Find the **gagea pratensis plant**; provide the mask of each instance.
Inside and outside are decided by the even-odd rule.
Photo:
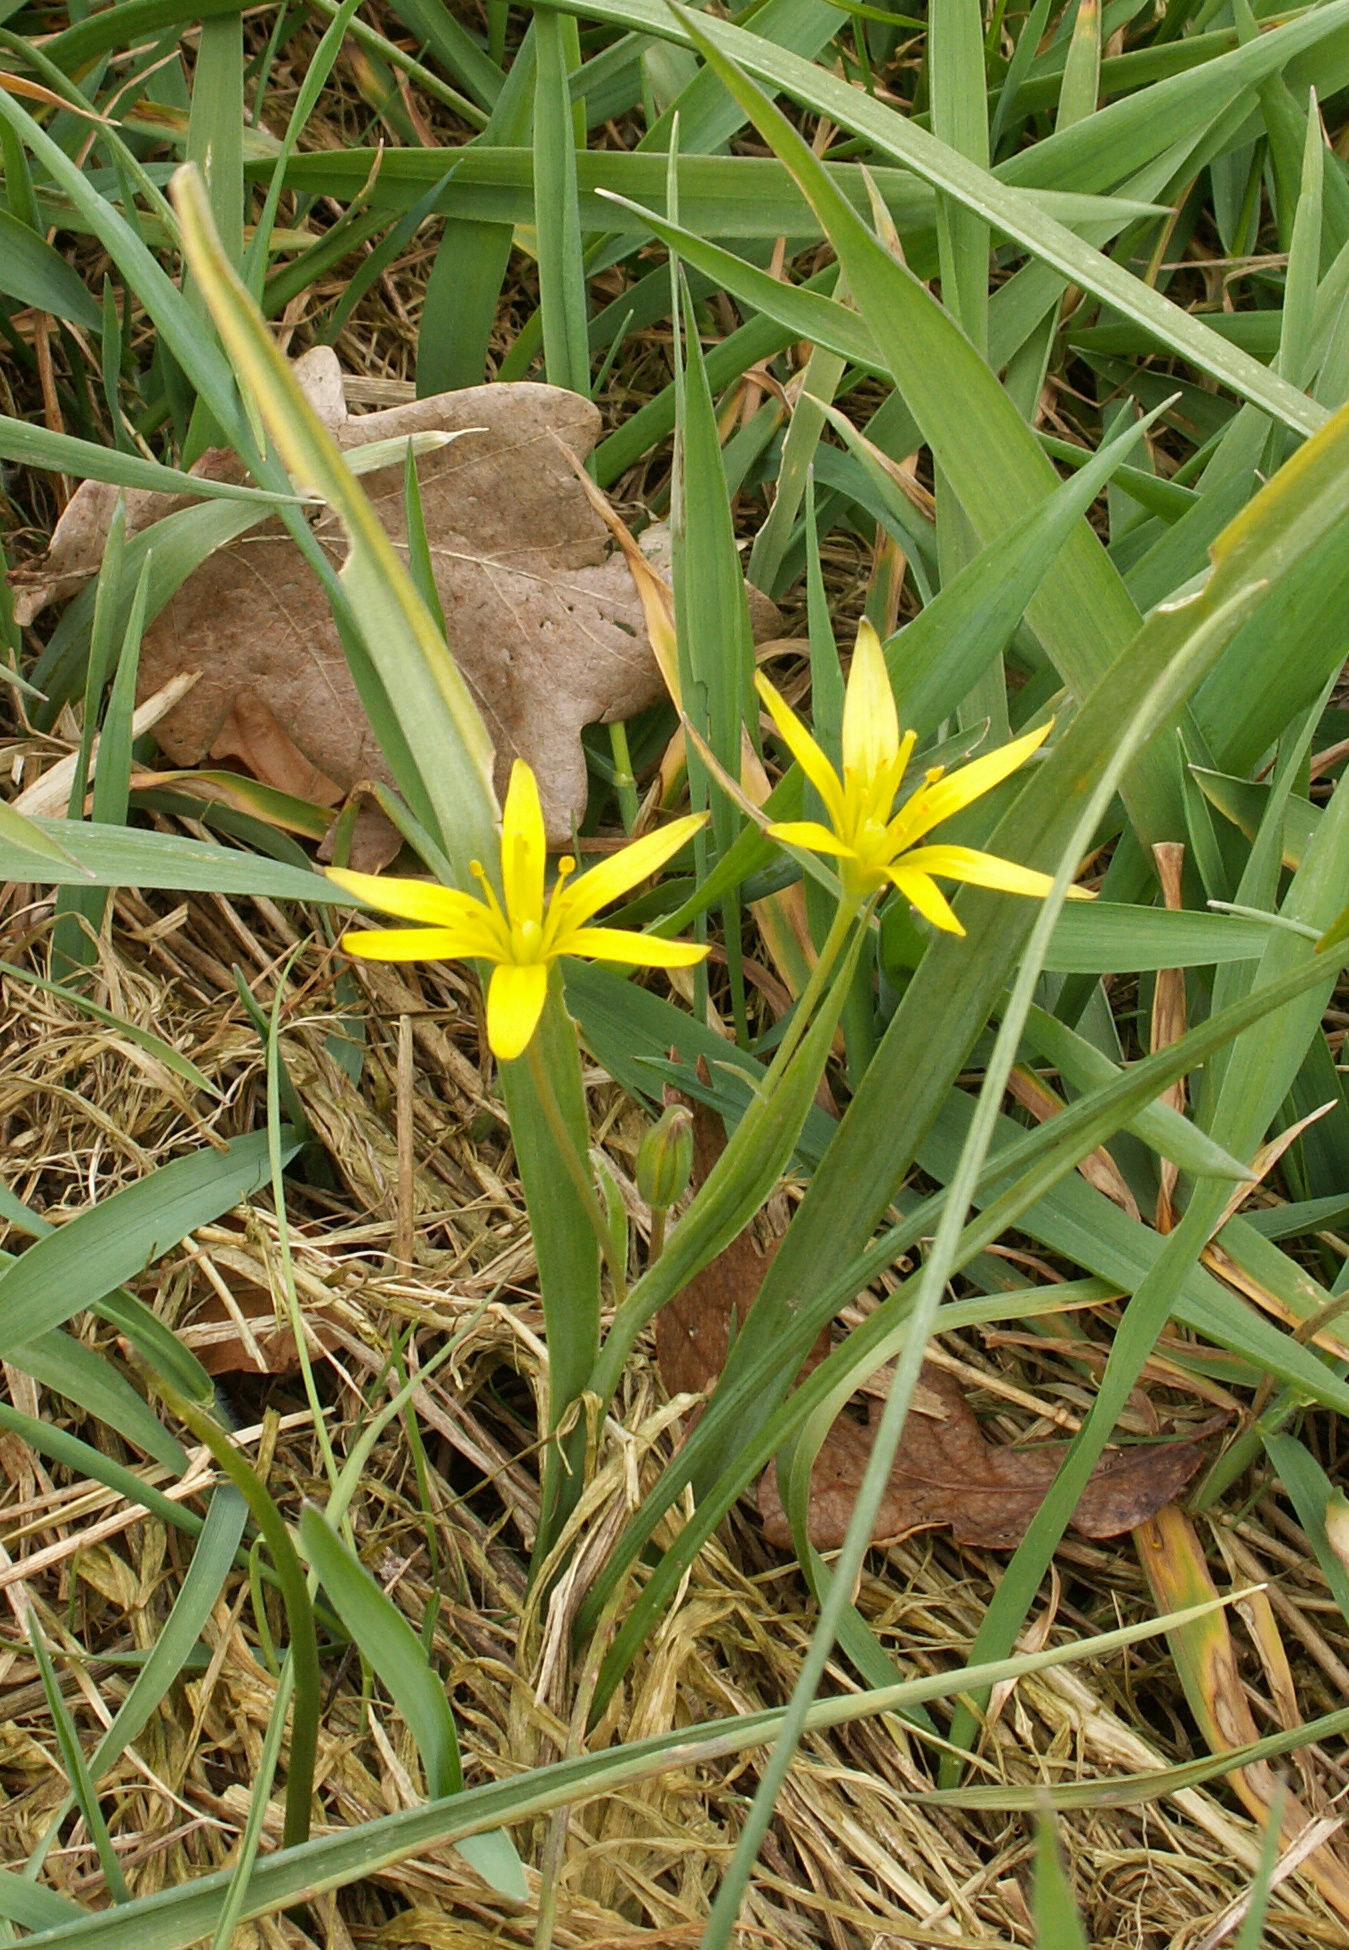
[[[864,619],[859,627],[843,705],[841,775],[789,706],[761,673],[755,682],[784,742],[823,802],[830,825],[808,820],[771,824],[766,831],[779,841],[836,857],[845,902],[855,907],[892,883],[923,917],[942,930],[963,935],[964,930],[935,881],[943,878],[1026,896],[1044,897],[1052,885],[1047,875],[957,843],[917,846],[924,835],[995,787],[1027,761],[1050,734],[1052,720],[950,774],[935,766],[895,813],[893,807],[915,747],[915,732],[902,733],[881,644],[874,627]]]
[[[340,940],[346,952],[369,960],[475,959],[493,965],[487,993],[487,1041],[499,1060],[512,1061],[527,1051],[544,1008],[551,965],[563,957],[581,957],[633,966],[689,967],[706,957],[706,946],[591,924],[600,910],[663,867],[704,824],[704,815],[688,815],[624,848],[571,882],[575,860],[564,855],[551,894],[546,894],[546,839],[537,784],[528,764],[514,762],[501,823],[500,897],[480,861],[472,864],[483,898],[425,881],[328,869],[329,877],[375,909],[421,924],[407,929],[349,929]],[[843,705],[841,774],[766,677],[755,680],[782,738],[822,800],[830,825],[807,820],[771,824],[769,836],[837,859],[842,895],[835,924],[798,1013],[803,1028],[857,911],[892,884],[931,924],[958,935],[964,930],[935,881],[939,877],[1031,897],[1044,897],[1052,884],[1046,875],[965,845],[918,843],[929,831],[985,794],[1025,763],[1050,734],[1052,720],[947,776],[939,766],[893,811],[916,742],[913,731],[902,733],[879,638],[865,619],[859,627]]]
[[[589,924],[601,909],[659,870],[704,825],[703,815],[686,816],[626,847],[568,885],[576,861],[563,857],[551,896],[545,899],[546,839],[537,784],[530,767],[518,759],[513,766],[502,818],[500,898],[480,862],[472,863],[484,898],[427,882],[329,869],[329,877],[377,909],[424,925],[415,928],[347,931],[340,944],[350,953],[371,960],[479,959],[493,965],[487,996],[488,1043],[499,1061],[515,1060],[528,1048],[544,1008],[551,965],[564,955],[664,968],[692,966],[706,957],[707,947]]]

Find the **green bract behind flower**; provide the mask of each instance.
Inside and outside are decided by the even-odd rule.
[[[1052,721],[973,762],[948,778],[936,767],[893,818],[890,813],[916,743],[913,731],[902,734],[880,641],[872,625],[864,620],[859,626],[845,697],[842,731],[842,777],[782,697],[761,674],[756,680],[758,690],[787,746],[822,800],[831,825],[810,821],[775,823],[766,830],[780,841],[837,857],[845,895],[854,903],[866,899],[889,881],[932,923],[947,932],[965,932],[935,881],[939,877],[1041,898],[1053,884],[1047,875],[955,843],[914,847],[934,827],[984,794],[1021,766],[1048,736]],[[1086,890],[1070,889],[1077,897],[1089,897]]]
[[[705,946],[588,924],[597,912],[663,866],[705,822],[702,814],[681,818],[603,860],[570,886],[575,860],[562,858],[552,895],[545,904],[546,837],[536,781],[530,768],[518,759],[513,766],[502,819],[500,900],[479,863],[474,863],[483,899],[429,882],[328,869],[329,877],[374,908],[424,925],[415,928],[347,931],[340,941],[348,953],[373,960],[475,959],[494,964],[487,997],[487,1039],[498,1060],[519,1058],[531,1041],[544,1005],[550,965],[562,955],[638,965],[681,968],[703,960]]]

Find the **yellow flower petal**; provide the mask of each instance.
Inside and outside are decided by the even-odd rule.
[[[817,822],[774,822],[765,829],[768,836],[787,844],[834,855],[853,855],[854,851],[827,828]]]
[[[988,792],[1022,765],[1045,740],[1053,726],[1051,721],[915,793],[892,822],[890,833],[898,846],[908,846],[928,831]]]
[[[542,924],[546,854],[546,837],[537,784],[531,768],[518,758],[513,765],[503,812],[501,869],[506,911],[511,923],[517,926],[527,921]]]
[[[908,871],[908,860],[903,860],[889,867],[888,873],[903,896],[931,923],[940,929],[960,935],[966,932],[936,884],[925,873]]]
[[[634,842],[597,863],[570,885],[556,893],[550,908],[548,936],[551,942],[563,931],[579,927],[601,909],[657,871],[705,825],[707,815],[695,814],[680,818],[669,825]]]
[[[478,946],[465,946],[464,934],[458,930],[431,928],[410,929],[365,929],[345,932],[339,939],[339,946],[350,956],[375,961],[447,960],[476,956],[483,952]]]
[[[671,940],[630,930],[585,927],[568,934],[559,944],[559,953],[586,957],[598,960],[666,968],[691,966],[703,961],[709,949],[703,944]]]
[[[903,856],[902,864],[907,868],[929,875],[936,875],[983,887],[1021,895],[1043,898],[1051,891],[1052,878],[1042,873],[977,850],[957,845],[934,845],[913,851]]]
[[[545,1003],[548,983],[548,966],[542,961],[526,964],[502,963],[494,969],[489,986],[487,1000],[487,1029],[489,1045],[498,1060],[510,1061],[519,1057],[527,1047],[535,1031]]]
[[[327,877],[345,890],[376,909],[404,919],[419,921],[441,927],[476,926],[491,922],[489,911],[471,895],[430,882],[403,878],[369,875],[331,867],[326,869]]]
[[[842,755],[845,778],[851,773],[859,782],[874,779],[893,764],[901,747],[898,716],[880,639],[872,624],[864,618],[859,625],[845,696],[842,727]]]
[[[844,796],[842,784],[828,758],[786,703],[763,675],[757,674],[756,687],[787,747],[821,797],[832,820],[840,827],[844,821]]]

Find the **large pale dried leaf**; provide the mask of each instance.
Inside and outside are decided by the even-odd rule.
[[[496,750],[499,791],[517,755],[537,772],[550,839],[564,844],[586,807],[587,779],[580,734],[585,725],[624,719],[661,698],[664,688],[630,571],[573,471],[567,454],[584,461],[600,435],[600,414],[590,402],[562,389],[526,382],[482,386],[348,418],[336,354],[321,346],[296,361],[296,376],[344,449],[433,430],[462,436],[419,462],[421,496],[436,582],[455,656],[481,709]],[[373,731],[364,715],[322,591],[277,517],[218,550],[195,571],[148,629],[141,654],[140,691],[146,696],[182,668],[203,673],[191,699],[162,722],[156,735],[174,765],[232,757],[289,791],[297,758],[342,794],[364,780],[389,781]],[[15,597],[25,620],[96,570],[117,490],[86,482],[72,500],[46,560]],[[364,488],[395,543],[406,544],[402,462],[364,476]],[[134,493],[126,496],[129,534],[186,504],[187,498]],[[324,514],[313,530],[336,565],[346,548],[336,518]],[[239,479],[236,458],[217,451],[197,471]],[[284,729],[283,778],[272,773],[277,737],[255,735],[268,722]],[[777,613],[759,603],[759,622],[769,634]],[[668,541],[658,530],[649,545],[658,564]]]
[[[1063,1460],[1067,1445],[1056,1443],[1021,1449],[990,1443],[955,1378],[929,1363],[921,1370],[925,1396],[909,1413],[873,1534],[877,1541],[894,1541],[926,1527],[949,1525],[959,1543],[991,1549],[1013,1549],[1021,1540]],[[1202,1450],[1188,1440],[1108,1452],[1098,1464],[1071,1521],[1086,1536],[1106,1539],[1133,1529],[1169,1502],[1200,1466]],[[872,1401],[865,1426],[845,1411],[836,1421],[820,1451],[811,1478],[810,1535],[817,1550],[836,1549],[842,1542],[871,1449],[883,1404]],[[760,1482],[759,1503],[767,1539],[776,1546],[789,1549],[792,1537],[772,1467]]]

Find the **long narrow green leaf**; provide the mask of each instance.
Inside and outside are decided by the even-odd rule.
[[[208,1148],[165,1165],[111,1195],[39,1241],[0,1274],[0,1351],[2,1355],[59,1325],[141,1270],[192,1232],[249,1198],[269,1177],[265,1132],[236,1139],[221,1152]]]
[[[536,83],[534,105],[534,194],[545,365],[549,382],[588,397],[590,357],[584,267],[577,199],[577,173],[562,16],[547,7],[535,12]]]
[[[199,180],[180,170],[174,185],[187,257],[252,400],[292,475],[317,486],[341,521],[351,546],[340,579],[390,699],[396,699],[399,723],[441,827],[440,837],[464,886],[470,884],[470,860],[493,860],[496,810],[491,779],[492,751],[475,703],[398,555],[334,443],[300,390],[258,312],[219,251]]]
[[[24,305],[48,312],[96,333],[102,328],[102,312],[68,262],[43,238],[7,210],[0,210],[0,291]]]
[[[420,1851],[598,1795],[679,1767],[763,1746],[774,1737],[783,1715],[772,1711],[683,1728],[673,1744],[668,1733],[531,1771],[504,1782],[481,1787],[262,1857],[256,1867],[244,1920],[278,1910],[375,1873]],[[211,1932],[231,1877],[227,1869],[68,1925],[44,1928],[31,1939],[37,1950],[182,1950]],[[959,1668],[884,1688],[822,1701],[811,1710],[810,1727],[825,1728],[947,1696],[953,1688],[993,1684],[1143,1641],[1215,1609],[1206,1606],[1102,1634],[1084,1643],[1028,1654],[978,1670]],[[1349,1710],[1275,1740],[1269,1750],[1280,1753],[1303,1737],[1324,1737],[1349,1720]],[[1225,1756],[1213,1762],[1215,1770],[1232,1765]]]
[[[440,1800],[461,1791],[462,1775],[456,1728],[443,1683],[433,1670],[423,1646],[401,1614],[316,1507],[305,1509],[300,1522],[300,1544],[343,1622],[370,1665],[390,1693],[417,1745],[425,1773],[429,1800]],[[515,1902],[526,1903],[529,1892],[520,1860],[505,1830],[497,1830],[466,1839],[459,1850],[492,1887]]]

